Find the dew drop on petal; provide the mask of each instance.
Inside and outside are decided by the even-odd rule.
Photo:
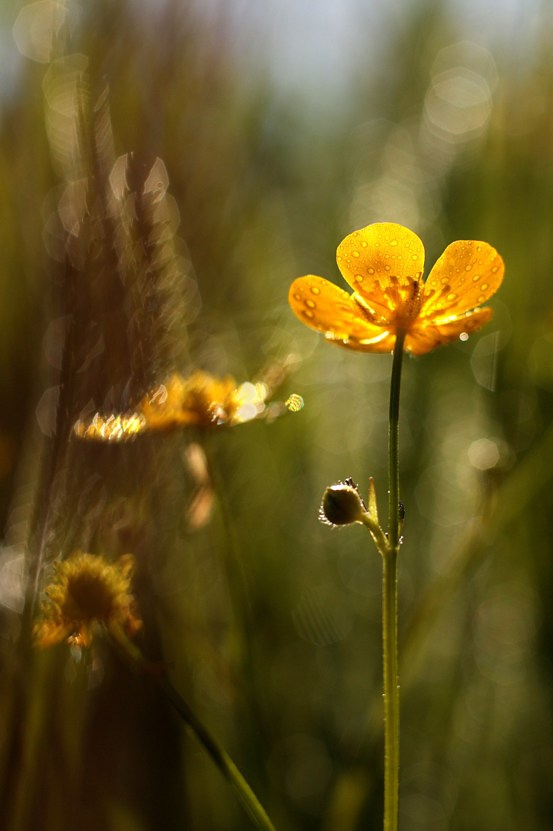
[[[472,277],[473,282],[477,282],[481,279],[481,275],[479,274],[473,275],[473,279]]]
[[[448,301],[452,301],[456,299],[457,296],[456,293],[449,293],[446,298]]]
[[[363,275],[359,274],[356,274],[354,278],[356,282],[361,283],[362,283],[364,279]]]
[[[312,286],[311,289],[311,293],[315,295],[319,295],[320,294],[320,290],[318,287],[314,286]]]
[[[316,307],[316,302],[311,299],[307,299],[305,302],[306,305],[311,309],[317,308]]]
[[[388,273],[391,269],[391,266],[388,264],[385,265],[385,269]]]
[[[441,280],[442,285],[446,286],[448,283],[448,278],[446,277],[442,277]]]
[[[466,332],[461,332],[459,336],[459,339],[463,342],[464,342],[468,341],[469,337],[469,334]]]
[[[367,241],[365,240],[364,239],[361,243],[361,246],[364,248],[366,248],[368,245]]]
[[[298,292],[295,292],[294,295],[294,299],[297,301],[301,301],[302,299],[302,294]]]
[[[368,273],[371,275],[375,274],[375,269],[373,267],[369,267],[368,269]]]
[[[398,244],[398,243],[397,239],[394,239],[390,241],[390,246],[396,247]]]
[[[303,310],[303,315],[309,319],[313,319],[314,315],[312,311],[308,309],[307,310]]]
[[[470,272],[472,269],[472,264],[467,264],[465,267],[465,271]]]
[[[481,286],[482,291],[486,291],[488,289],[488,285],[487,283],[483,283]]]
[[[359,258],[360,254],[359,255],[359,251],[354,250],[353,252],[352,250],[352,256],[356,258]]]

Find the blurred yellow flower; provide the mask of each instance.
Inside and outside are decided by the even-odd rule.
[[[33,631],[36,645],[46,648],[62,641],[81,647],[90,645],[95,627],[102,626],[117,637],[122,633],[130,637],[139,630],[142,624],[135,611],[135,602],[131,590],[131,580],[134,569],[134,559],[131,554],[124,555],[115,563],[109,563],[103,557],[77,551],[67,559],[54,565],[55,573],[51,583],[47,586],[41,608],[41,616],[35,623]]]
[[[141,415],[145,418],[148,429],[156,430],[187,426],[195,426],[203,428],[227,425],[233,426],[254,419],[264,412],[269,391],[263,383],[254,384],[247,382],[237,386],[235,380],[230,376],[219,379],[199,370],[187,378],[174,374],[156,390],[145,397],[140,403],[138,408]]]
[[[80,438],[112,442],[119,442],[132,439],[146,430],[148,426],[145,419],[140,413],[133,412],[126,414],[111,414],[104,417],[98,412],[90,420],[80,419],[73,426],[74,433]]]
[[[469,334],[489,321],[493,313],[490,307],[477,308],[496,292],[503,280],[504,266],[502,258],[492,246],[482,241],[456,241],[449,245],[431,270],[427,280],[423,282],[424,248],[418,236],[407,228],[393,223],[374,223],[349,235],[338,245],[337,264],[342,275],[355,293],[349,294],[321,277],[309,275],[296,279],[290,288],[289,301],[292,309],[302,322],[325,335],[329,341],[357,351],[388,352],[392,350],[398,333],[405,334],[404,349],[412,354],[421,355],[458,338],[466,340]]]
[[[143,397],[134,412],[104,416],[98,413],[88,420],[79,419],[74,426],[74,432],[80,438],[103,441],[119,442],[133,439],[138,435],[148,432],[166,431],[184,427],[198,427],[204,429],[242,424],[260,417],[279,415],[285,409],[296,413],[304,403],[299,395],[293,395],[283,404],[266,404],[273,391],[273,385],[260,381],[256,383],[245,382],[238,386],[232,377],[216,378],[202,371],[197,371],[186,378],[175,372],[161,385]]]

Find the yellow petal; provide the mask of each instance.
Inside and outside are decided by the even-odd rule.
[[[441,322],[437,321],[427,322],[420,320],[414,325],[405,340],[405,349],[413,355],[422,355],[437,347],[457,340],[464,334],[468,335],[485,325],[492,318],[493,310],[489,307],[484,307],[457,317],[444,318]]]
[[[502,258],[493,247],[483,241],[456,241],[449,245],[433,267],[427,280],[424,285],[424,302],[419,315],[423,318],[432,318],[462,314],[484,303],[497,291],[503,279],[504,265]]]
[[[354,290],[360,294],[374,311],[386,318],[389,311],[394,311],[397,307],[397,287],[410,287],[424,270],[424,247],[418,236],[410,230],[400,225],[392,223],[375,223],[348,235],[339,245],[337,251],[337,264],[344,278]]]
[[[394,338],[385,328],[373,324],[366,320],[359,304],[355,301],[354,297],[323,278],[312,275],[297,278],[290,288],[289,301],[291,308],[301,321],[316,331],[324,333],[329,340],[343,346],[360,351],[386,352],[393,348]]]
[[[35,645],[40,647],[47,648],[62,642],[71,634],[71,627],[64,623],[60,623],[55,621],[42,620],[34,624],[33,633]]]

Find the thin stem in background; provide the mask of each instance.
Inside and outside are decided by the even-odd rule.
[[[234,519],[227,495],[227,484],[221,474],[216,460],[212,442],[209,436],[202,443],[207,466],[208,475],[214,489],[225,534],[225,542],[220,548],[222,561],[235,625],[235,656],[238,674],[242,678],[245,673],[249,682],[252,677],[251,635],[253,628],[251,592],[240,543],[236,536]]]
[[[231,606],[234,629],[233,646],[233,670],[237,679],[239,696],[247,717],[240,729],[247,738],[246,744],[250,749],[256,787],[263,793],[267,791],[266,760],[264,755],[268,744],[267,730],[263,712],[261,693],[256,674],[253,639],[256,628],[250,580],[245,564],[246,554],[235,530],[236,523],[228,497],[228,489],[220,470],[218,461],[213,451],[213,442],[208,439],[203,444],[209,477],[214,489],[224,531],[224,539],[219,549]]]
[[[240,803],[258,831],[276,831],[266,812],[248,783],[229,755],[195,714],[166,676],[162,668],[151,667],[138,648],[121,631],[113,631],[113,642],[121,656],[137,670],[147,675],[164,695],[209,755],[216,766],[232,787]]]

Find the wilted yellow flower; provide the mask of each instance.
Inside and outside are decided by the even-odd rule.
[[[401,225],[390,223],[376,223],[354,232],[346,237],[337,248],[337,263],[342,275],[355,292],[349,294],[321,277],[309,275],[296,279],[290,288],[289,301],[293,310],[302,322],[325,335],[329,341],[357,351],[388,352],[392,350],[398,333],[405,333],[404,348],[417,356],[459,338],[463,339],[490,320],[493,311],[488,307],[477,308],[494,294],[502,282],[504,271],[504,261],[493,247],[482,241],[456,241],[449,245],[431,270],[427,280],[423,282],[424,246],[416,234]]]
[[[124,555],[115,563],[109,563],[103,557],[77,551],[67,559],[54,565],[55,572],[51,583],[47,586],[41,608],[41,615],[34,625],[35,644],[46,647],[65,641],[73,645],[85,647],[91,643],[95,626],[102,626],[117,636],[121,632],[130,637],[139,630],[142,624],[135,611],[135,602],[131,590],[131,580],[134,568],[134,558],[129,554]]]
[[[74,426],[74,433],[81,438],[94,440],[118,442],[133,439],[138,435],[148,432],[164,431],[185,427],[198,427],[204,429],[225,426],[233,426],[286,410],[297,412],[304,403],[299,395],[293,395],[282,405],[267,403],[273,391],[273,386],[261,381],[256,383],[246,382],[238,386],[232,377],[217,378],[202,371],[196,371],[187,378],[175,373],[165,382],[146,395],[138,404],[135,412],[105,416],[97,414],[88,420],[80,419]]]

